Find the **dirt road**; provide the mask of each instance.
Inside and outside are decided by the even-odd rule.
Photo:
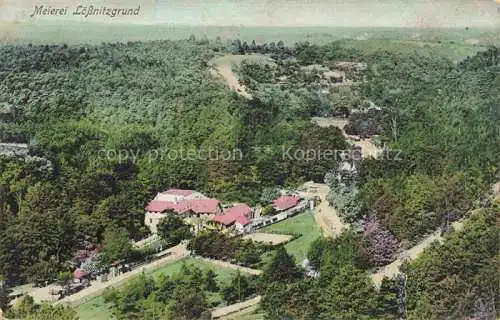
[[[276,234],[270,233],[266,233],[259,232],[255,233],[252,233],[244,236],[243,238],[246,239],[250,239],[257,242],[262,242],[274,245],[287,242],[293,238],[293,236],[289,235]]]
[[[497,182],[497,183],[493,185],[492,190],[493,188],[494,200],[496,201],[500,201],[500,182]]]
[[[256,305],[260,302],[262,298],[261,296],[257,296],[257,297],[244,301],[224,307],[214,309],[212,312],[212,319],[217,319],[242,310]]]
[[[413,247],[400,253],[397,260],[387,265],[371,275],[372,280],[376,286],[380,285],[383,278],[386,277],[391,278],[395,276],[400,272],[399,268],[406,260],[410,260],[414,259],[419,255],[435,241],[443,242],[443,237],[441,237],[441,230],[437,230],[432,234],[423,239],[423,240]],[[451,223],[455,231],[460,231],[463,226],[464,220]]]
[[[231,55],[218,56],[209,61],[209,66],[211,66],[211,72],[214,77],[218,77],[224,80],[229,86],[233,90],[242,96],[250,100],[252,97],[246,87],[240,84],[238,77],[238,75],[233,72],[233,65],[240,65],[242,61],[247,61],[258,64],[267,64],[273,66],[276,62],[268,56],[259,54],[241,55]]]
[[[311,182],[306,182],[302,187],[305,191],[298,193],[303,197],[310,197],[319,196],[321,200],[320,204],[316,206],[314,216],[316,221],[320,227],[324,235],[328,237],[334,237],[340,234],[343,229],[349,228],[349,225],[342,222],[335,208],[329,206],[326,198],[329,192],[329,188],[326,184],[322,184]]]
[[[56,304],[69,303],[73,305],[82,303],[88,298],[100,295],[108,287],[121,285],[135,276],[139,275],[144,271],[150,271],[167,264],[187,256],[188,252],[184,244],[180,244],[168,250],[171,254],[170,255],[153,262],[142,267],[120,275],[106,282],[101,282],[99,281],[93,282],[91,286],[80,291],[79,292],[64,298],[54,303]],[[47,288],[41,288],[43,289],[47,292]]]
[[[240,84],[237,76],[232,70],[232,64],[225,64],[221,63],[219,64],[215,64],[212,74],[217,77],[218,76],[222,77],[231,89],[235,91],[242,96],[250,100],[252,97],[244,86]]]
[[[366,139],[358,141],[348,139],[348,142],[356,146],[361,147],[362,154],[363,158],[374,157],[372,158],[377,158],[383,150],[379,148],[369,139]],[[319,126],[324,127],[334,126],[340,128],[345,137],[348,137],[344,130],[344,128],[349,120],[341,118],[319,117],[313,117],[311,120]]]
[[[252,275],[258,275],[262,274],[262,270],[254,269],[237,265],[224,261],[200,257],[196,257],[196,259],[202,260],[214,265],[217,265],[226,268],[228,268],[241,271],[241,272],[246,273]]]

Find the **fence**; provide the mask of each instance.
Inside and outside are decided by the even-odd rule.
[[[296,206],[292,208],[269,217],[261,217],[254,220],[250,226],[250,229],[253,231],[278,222],[282,221],[291,217],[297,214],[297,213],[305,211],[309,206],[309,200],[303,200]]]

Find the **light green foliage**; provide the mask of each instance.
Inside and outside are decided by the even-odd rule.
[[[280,246],[276,251],[276,253],[272,260],[266,267],[264,274],[264,278],[266,282],[285,282],[292,281],[299,277],[301,274],[296,265],[293,256],[289,255],[284,247]]]
[[[168,246],[173,246],[179,244],[183,240],[190,238],[192,236],[190,231],[191,227],[185,223],[180,217],[174,214],[170,214],[160,221],[157,227],[159,231],[160,236],[165,240]]]
[[[49,304],[42,304],[40,305],[36,304],[31,296],[25,296],[8,312],[9,318],[20,318],[30,320],[51,320],[55,319],[68,320],[78,320],[80,319],[77,314],[74,310],[66,306],[59,305],[57,306],[53,306]]]
[[[423,314],[427,314],[429,319],[453,319],[470,316],[494,318],[494,306],[499,302],[495,300],[495,293],[497,289],[496,282],[491,280],[496,279],[498,252],[498,228],[496,224],[497,215],[500,211],[498,205],[493,208],[478,210],[472,214],[471,220],[466,222],[462,230],[451,234],[447,237],[442,245],[436,245],[432,247],[418,258],[405,266],[404,271],[407,276],[407,299],[408,315],[415,320]]]
[[[277,199],[280,195],[280,193],[278,189],[276,188],[264,188],[261,195],[260,200],[263,205],[271,204],[273,200]]]
[[[333,277],[325,290],[319,295],[317,303],[317,319],[330,319],[334,318],[339,319],[373,319],[374,310],[376,305],[376,292],[370,280],[364,272],[348,264],[344,265],[346,266],[341,267],[338,274]]]
[[[179,271],[170,274],[162,273],[159,277],[154,278],[144,274],[127,283],[123,288],[109,290],[104,294],[105,301],[110,304],[114,316],[118,318],[157,319],[205,319],[209,318],[208,308],[220,304],[223,298],[232,302],[235,297],[234,293],[238,293],[237,299],[242,299],[255,292],[246,276],[237,273],[227,285],[215,279],[216,273],[209,269],[205,272],[193,263],[182,263]]]
[[[113,263],[117,261],[123,260],[128,258],[131,253],[132,249],[132,245],[129,239],[129,235],[125,229],[112,228],[106,231],[103,242],[103,249],[102,253],[101,260],[103,264],[108,264]]]

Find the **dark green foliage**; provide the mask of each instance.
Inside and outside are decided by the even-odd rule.
[[[104,265],[112,263],[119,261],[126,260],[131,254],[132,248],[132,244],[130,243],[129,236],[128,232],[124,229],[115,228],[111,228],[104,233],[103,248],[101,261]]]
[[[262,308],[266,311],[266,316],[270,319],[350,319],[395,319],[394,308],[390,308],[389,302],[393,307],[394,301],[391,289],[385,289],[379,293],[374,288],[367,274],[363,271],[349,264],[344,264],[336,275],[326,282],[321,279],[301,278],[291,281],[270,283],[266,288],[261,304]]]
[[[230,284],[223,286],[217,282],[215,273],[209,269],[204,275],[201,269],[195,266],[183,265],[181,271],[171,276],[160,275],[156,280],[144,274],[127,283],[123,288],[107,290],[104,295],[105,301],[111,304],[114,316],[120,319],[210,319],[208,296],[221,296],[229,303],[244,299],[255,292],[255,281],[236,272]],[[220,299],[212,302],[215,306],[221,303]]]
[[[11,292],[11,291],[0,278],[0,310],[4,310],[4,311],[8,309],[10,301],[11,300],[9,296]]]
[[[216,292],[219,290],[218,285],[216,280],[217,274],[211,269],[209,269],[205,274],[203,279],[204,281],[204,289],[210,292]]]
[[[376,307],[376,292],[370,280],[364,272],[348,264],[340,267],[338,274],[333,276],[327,286],[318,297],[316,313],[316,319],[374,319],[373,315]]]
[[[435,230],[441,223],[444,216],[451,211],[457,212],[462,217],[471,206],[478,192],[478,180],[464,174],[457,174],[432,177],[420,174],[408,177],[402,176],[386,179],[372,180],[364,184],[362,191],[364,204],[371,211],[375,213],[382,224],[390,230],[400,239],[414,240],[426,233]]]
[[[336,238],[319,238],[312,243],[308,253],[308,258],[312,267],[316,270],[319,271],[323,279],[330,279],[334,276],[339,273],[341,267],[348,264],[354,265],[360,268],[366,268],[368,265],[368,257],[362,246],[361,237],[352,231],[345,231]]]
[[[275,255],[272,260],[267,267],[264,272],[264,277],[265,281],[269,283],[274,282],[285,282],[292,281],[297,278],[301,276],[301,272],[297,268],[293,256],[289,255],[284,247],[285,246],[280,246],[276,251]]]
[[[182,218],[177,215],[173,214],[168,214],[165,218],[160,221],[157,227],[159,235],[165,240],[168,246],[173,246],[179,244],[182,240],[189,239],[192,235],[191,231],[191,227],[184,222]]]
[[[240,237],[231,237],[219,232],[207,232],[196,235],[188,244],[187,249],[193,251],[194,254],[210,258],[229,261],[247,266],[251,266],[259,263],[261,259],[260,255],[267,249],[265,246],[259,245],[249,240],[245,240]]]
[[[463,230],[449,235],[442,245],[435,245],[415,260],[405,266],[404,271],[407,276],[407,306],[409,318],[417,319],[425,313],[428,319],[455,319],[464,318],[469,316],[487,319],[495,318],[494,310],[498,310],[498,291],[497,280],[498,246],[498,235],[497,218],[500,211],[498,204],[494,208],[478,210],[472,214],[471,220],[465,223]]]
[[[301,319],[306,320],[311,319],[314,313],[315,303],[318,293],[315,287],[317,284],[314,279],[306,278],[302,278],[292,282],[277,282],[268,284],[265,289],[261,303],[262,309],[266,311],[266,317],[271,320],[292,319]]]
[[[400,299],[398,295],[400,287],[397,279],[393,279],[383,278],[378,290],[377,301],[377,310],[373,313],[381,316],[384,315],[391,319],[397,319],[400,314],[400,306],[402,305]]]
[[[222,289],[222,292],[225,300],[232,304],[233,303],[239,302],[244,300],[252,294],[255,293],[256,288],[255,287],[255,281],[253,281],[249,278],[241,274],[238,270],[232,279],[230,284],[226,287]]]

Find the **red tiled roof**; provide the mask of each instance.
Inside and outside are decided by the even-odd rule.
[[[153,200],[146,206],[146,210],[150,212],[154,212],[159,213],[163,212],[167,210],[171,210],[177,213],[182,213],[186,212],[190,210],[198,214],[203,213],[211,213],[215,214],[217,212],[217,208],[220,202],[216,199],[189,199],[178,202],[167,201]]]
[[[243,225],[246,225],[250,223],[250,221],[247,217],[251,212],[252,209],[246,204],[241,204],[233,206],[229,209],[222,215],[213,216],[212,220],[223,224],[227,226],[232,224],[236,221]]]
[[[245,216],[240,216],[236,218],[236,221],[239,223],[244,226],[250,223],[251,221]]]
[[[191,200],[188,200],[184,202],[187,203],[188,208],[196,213],[211,213],[215,214],[217,211],[218,205],[221,203],[216,199],[195,199]]]
[[[296,196],[280,196],[277,200],[273,200],[273,204],[276,209],[281,210],[285,210],[291,208],[295,206],[299,203],[300,199],[300,197]]]
[[[170,189],[166,191],[165,190],[164,194],[174,195],[183,196],[188,196],[192,194],[193,192],[193,190],[175,189]]]

